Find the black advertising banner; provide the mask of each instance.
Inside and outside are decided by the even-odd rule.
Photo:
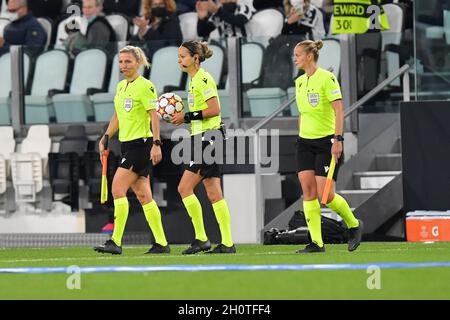
[[[404,208],[405,212],[417,210],[435,210],[439,211],[450,210],[450,101],[423,101],[419,102],[401,102],[401,133],[403,176]]]

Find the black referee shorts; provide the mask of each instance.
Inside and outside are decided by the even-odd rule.
[[[308,170],[314,170],[316,176],[321,176],[326,177],[328,172],[332,156],[331,152],[333,135],[331,135],[326,137],[317,139],[306,139],[299,137],[297,138],[296,149],[297,172]],[[338,175],[339,169],[343,162],[344,156],[343,152],[335,167],[335,170],[333,176],[333,180],[336,181]]]
[[[139,139],[123,142],[121,142],[121,148],[122,158],[119,167],[126,169],[132,168],[132,171],[141,176],[146,177],[152,174],[152,170],[153,166],[150,157],[150,152],[153,142],[153,138],[139,138]]]
[[[185,169],[196,174],[199,174],[203,179],[207,178],[216,177],[220,178],[222,174],[222,161],[219,162],[216,158],[215,150],[213,149],[211,153],[209,151],[207,154],[211,154],[211,159],[205,159],[205,148],[209,146],[214,144],[214,140],[206,139],[203,133],[202,135],[197,135],[191,136],[191,152],[190,163],[186,165]],[[195,159],[196,154],[194,153],[196,152],[200,154],[195,148],[196,146],[200,146],[201,143],[201,159]],[[221,134],[219,130],[217,130],[217,135],[213,136],[221,137]],[[197,139],[201,139],[203,141],[196,140]]]

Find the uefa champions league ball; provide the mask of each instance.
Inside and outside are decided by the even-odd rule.
[[[170,122],[175,114],[184,111],[184,105],[181,97],[173,93],[163,93],[158,99],[156,107],[156,111],[159,117],[167,122]]]

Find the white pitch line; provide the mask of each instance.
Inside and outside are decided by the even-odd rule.
[[[0,260],[0,263],[12,263],[31,262],[62,261],[92,260],[109,260],[116,259],[114,260],[137,259],[165,259],[178,258],[182,257],[185,258],[206,257],[209,255],[183,255],[178,254],[174,255],[154,255],[150,256],[146,255],[138,256],[109,256],[87,257],[61,258],[32,259]],[[237,253],[229,256],[252,256],[275,255],[294,255],[301,256],[294,252],[298,249],[293,248],[292,252],[269,252],[241,253]],[[391,248],[393,249],[371,250],[366,250],[356,251],[356,253],[383,253],[403,251],[408,250],[413,250],[417,248]],[[428,251],[445,250],[449,250],[446,248],[433,248],[430,247],[426,248],[418,248],[422,250],[424,249]],[[330,253],[347,253],[347,250],[335,250]],[[126,247],[127,249],[134,248],[142,248],[140,247]],[[44,248],[34,248],[37,249],[46,249]],[[355,255],[355,252],[350,254]]]
[[[167,255],[161,256],[163,255],[153,256],[119,256],[91,257],[65,258],[60,258],[38,259],[29,259],[7,260],[0,260],[0,264],[3,263],[9,263],[30,262],[34,262],[57,261],[66,261],[89,260],[109,260],[116,259],[114,260],[137,259],[159,259],[182,258],[180,257],[186,258],[207,257],[207,255],[181,255]],[[237,253],[232,256],[249,256],[249,255],[241,253]]]

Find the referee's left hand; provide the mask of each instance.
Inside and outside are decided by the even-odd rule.
[[[332,144],[331,153],[335,156],[336,162],[337,163],[342,154],[343,146],[342,147],[342,142],[335,139],[334,138],[334,143]]]
[[[162,156],[161,147],[159,146],[153,145],[151,149],[150,156],[153,165],[157,165],[162,160]]]
[[[181,113],[176,113],[172,116],[171,123],[176,125],[178,126],[184,123],[184,112],[179,112]]]

